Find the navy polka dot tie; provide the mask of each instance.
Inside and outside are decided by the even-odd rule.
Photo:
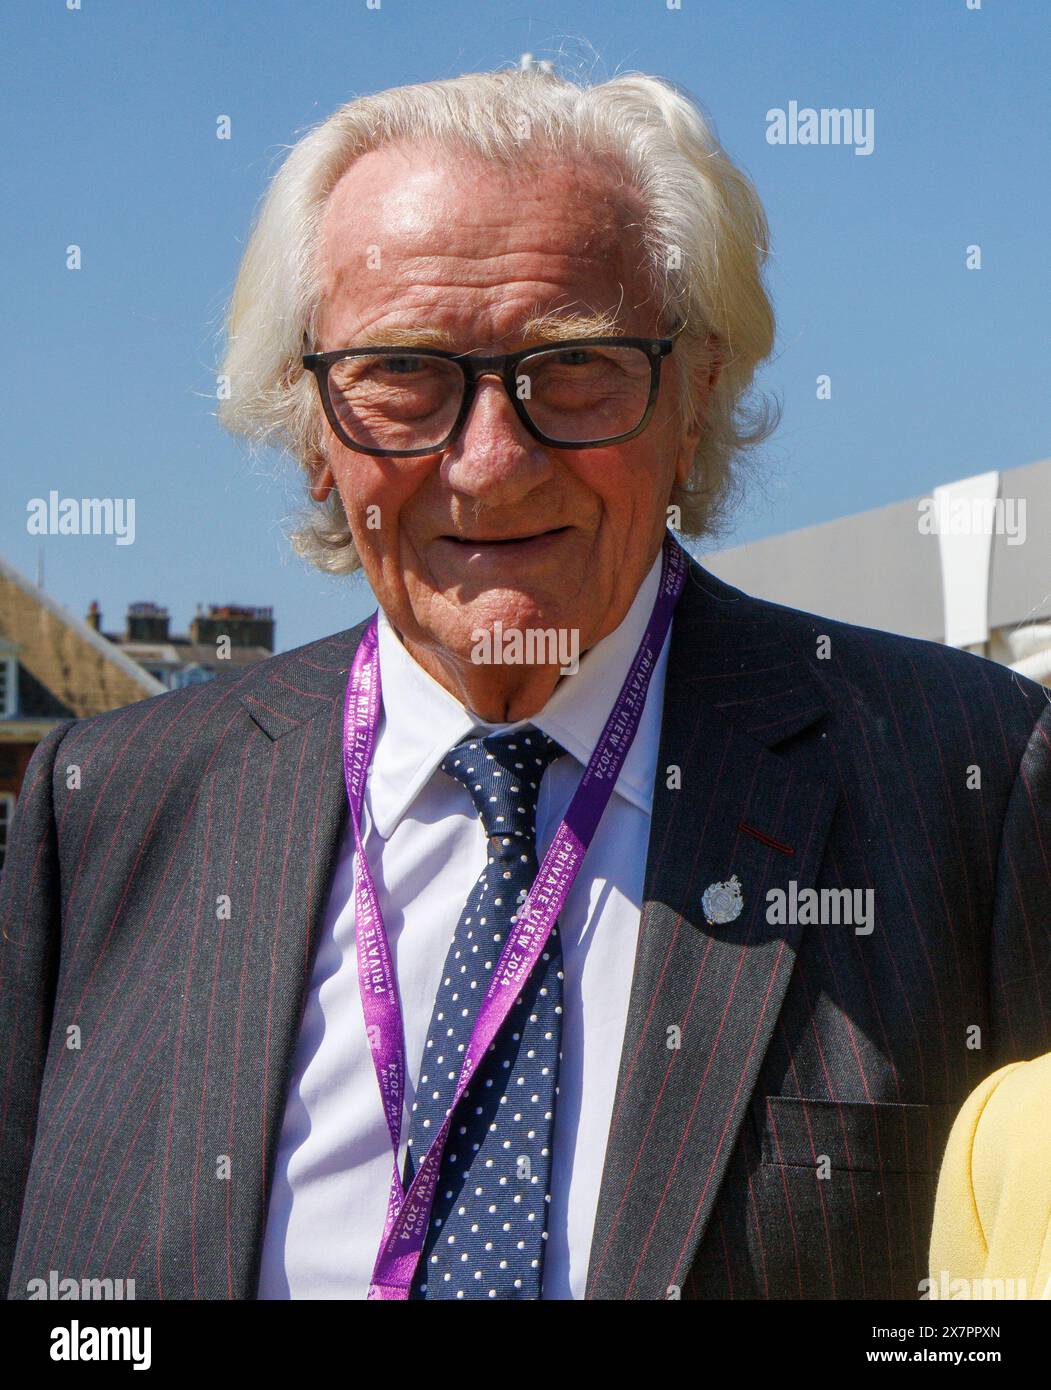
[[[550,1189],[551,1156],[562,1024],[563,964],[557,923],[530,977],[458,1105],[442,1161],[428,1232],[410,1297],[433,1299],[536,1299],[540,1297]],[[464,908],[449,950],[426,1041],[412,1115],[406,1169],[407,1182],[448,1112],[477,1012],[521,905],[538,872],[535,823],[539,784],[548,765],[565,752],[553,739],[529,725],[514,732],[466,739],[448,752],[441,768],[468,789],[488,840],[488,861]]]

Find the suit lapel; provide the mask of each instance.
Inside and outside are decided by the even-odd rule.
[[[772,748],[812,724],[826,711],[806,663],[787,647],[770,611],[692,564],[672,629],[642,913],[628,1016],[590,1260],[587,1298],[665,1299],[682,1287],[711,1213],[788,985],[802,927],[770,925],[766,919],[767,891],[814,884],[836,797],[833,788]],[[701,902],[707,887],[738,878],[743,904],[737,918],[710,926]]]
[[[157,1282],[159,1298],[254,1298],[272,1170],[309,977],[346,810],[341,757],[343,690],[362,625],[274,663],[238,699],[201,787],[194,816],[191,879],[195,889],[176,964],[180,974],[171,1021],[170,1074],[159,1117]]]

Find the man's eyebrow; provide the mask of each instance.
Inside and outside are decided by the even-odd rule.
[[[543,314],[532,316],[523,326],[520,337],[525,341],[564,341],[578,338],[623,336],[624,330],[613,313],[570,313],[551,311]]]
[[[407,347],[430,347],[454,351],[455,347],[453,336],[445,330],[433,327],[391,327],[379,330],[370,336],[374,341],[361,342],[361,347],[376,346]]]
[[[570,313],[550,311],[529,317],[516,336],[524,344],[566,341],[579,338],[623,336],[624,330],[612,313]],[[359,346],[426,347],[456,351],[456,339],[448,331],[435,327],[400,326],[377,330],[373,336],[374,342],[363,342]]]

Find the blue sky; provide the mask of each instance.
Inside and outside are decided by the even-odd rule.
[[[373,605],[363,582],[324,578],[291,554],[283,533],[301,497],[293,463],[274,452],[252,457],[216,425],[214,393],[221,319],[253,212],[284,151],[308,128],[356,93],[509,64],[526,50],[597,78],[638,69],[678,81],[709,111],[730,154],[755,180],[773,226],[769,282],[779,319],[778,350],[761,383],[782,398],[785,415],[725,546],[921,494],[940,482],[1051,456],[1051,372],[1048,149],[1051,144],[1051,11],[1046,0],[912,0],[687,0],[675,11],[663,0],[383,0],[378,11],[359,1],[80,0],[5,0],[0,13],[5,212],[0,227],[4,287],[3,556],[34,578],[42,555],[47,590],[80,614],[97,598],[108,629],[119,629],[128,601],[152,598],[171,609],[173,630],[184,630],[198,602],[273,604],[280,650],[350,625]],[[26,502],[56,489],[60,496],[136,498],[136,543],[117,547],[112,537],[34,537],[26,533]],[[768,145],[766,111],[799,105],[875,109],[875,152],[865,158],[846,147]],[[65,269],[66,245],[82,246],[82,270]],[[982,246],[982,270],[965,269],[965,247]],[[214,138],[218,115],[232,117],[232,140]],[[831,374],[832,399],[816,399],[816,378]]]

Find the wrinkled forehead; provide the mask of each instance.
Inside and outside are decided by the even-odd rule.
[[[332,190],[322,217],[319,257],[322,291],[319,327],[324,338],[339,338],[414,314],[431,314],[495,339],[513,334],[517,319],[554,308],[620,315],[622,331],[632,331],[647,317],[650,283],[643,247],[641,202],[613,161],[593,156],[535,158],[508,165],[489,163],[476,154],[393,145],[366,154],[349,167]]]

